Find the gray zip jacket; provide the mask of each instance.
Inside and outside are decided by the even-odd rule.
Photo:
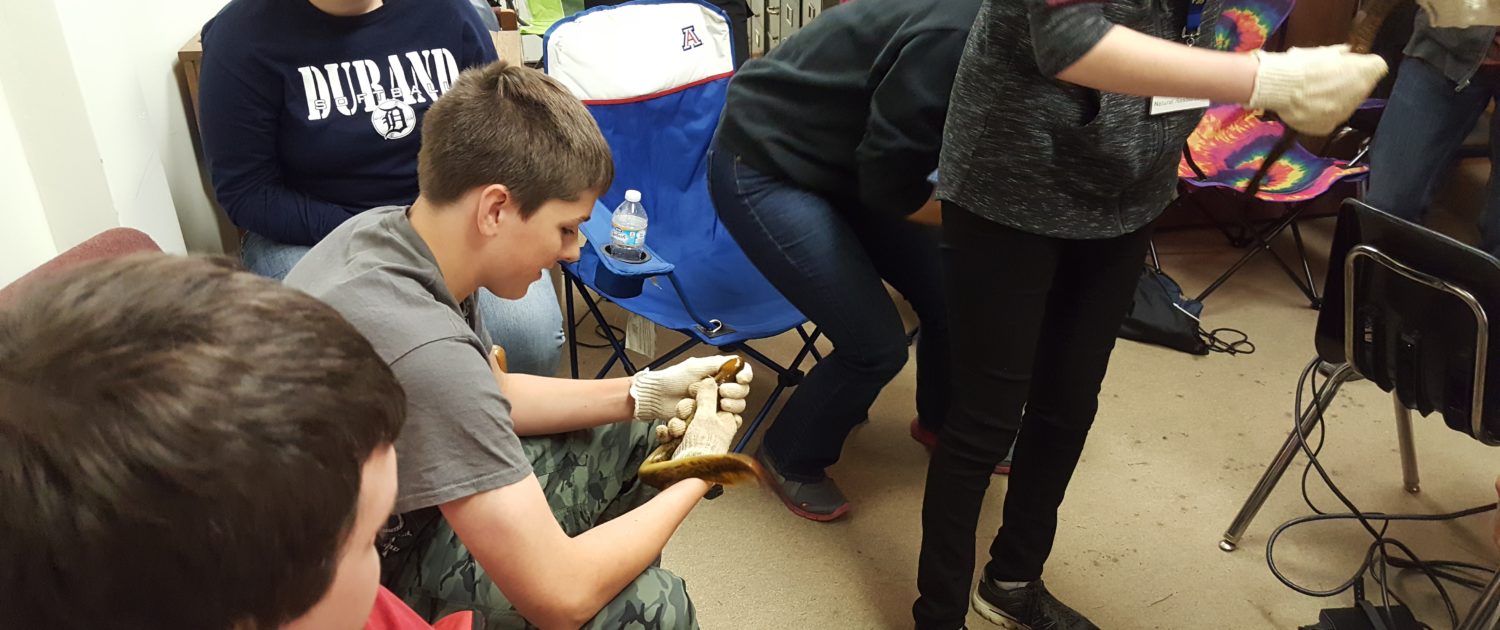
[[[1484,61],[1496,35],[1497,28],[1484,26],[1464,28],[1437,28],[1432,26],[1425,11],[1419,10],[1416,15],[1414,32],[1404,51],[1405,56],[1421,59],[1440,71],[1459,89],[1465,88]]]
[[[986,0],[979,12],[959,66],[944,135],[939,196],[990,220],[1030,233],[1070,239],[1110,238],[1137,231],[1158,217],[1172,197],[1182,145],[1201,117],[1202,110],[1149,116],[1150,98],[1105,93],[1052,78],[1089,51],[1113,24],[1165,39],[1181,40],[1188,10],[1188,0]],[[1208,0],[1203,10],[1198,46],[1210,46],[1220,0]]]

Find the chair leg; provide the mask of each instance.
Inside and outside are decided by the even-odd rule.
[[[1246,252],[1240,259],[1198,295],[1192,299],[1195,301],[1202,302],[1232,277],[1243,267],[1265,250],[1259,247],[1255,247]]]
[[[1304,436],[1313,429],[1319,418],[1331,403],[1341,386],[1355,375],[1353,369],[1345,363],[1336,370],[1299,418],[1297,432],[1291,433],[1223,535],[1219,547],[1226,552],[1234,551],[1248,527],[1297,454],[1300,450],[1298,431]]]
[[[733,448],[733,453],[743,453],[749,442],[753,436],[767,418],[770,411],[786,388],[785,385],[778,384],[768,397],[760,410],[753,419]]]
[[[1296,247],[1297,254],[1300,260],[1306,284],[1302,287],[1310,302],[1310,307],[1316,310],[1321,308],[1322,299],[1318,291],[1318,285],[1311,270],[1303,238],[1297,223],[1293,222],[1290,227]]]
[[[822,333],[816,326],[810,335],[802,330],[802,326],[799,325],[798,330],[804,340],[803,348],[799,352],[789,366],[789,369],[795,370],[800,368],[800,365],[805,358],[810,355],[816,361],[821,362],[823,357],[816,348],[816,342]]]
[[[734,447],[734,452],[743,452],[752,437],[768,417],[771,410],[784,392],[800,383],[803,376],[800,365],[810,355],[816,357],[815,342],[822,332],[815,328],[811,334],[803,332],[800,326],[798,328],[805,340],[804,346],[787,366],[782,366],[747,344],[738,344],[734,351],[741,352],[775,372],[777,376],[777,384]]]
[[[1420,484],[1414,442],[1411,413],[1393,392],[1392,396],[1394,404],[1400,456],[1404,485],[1407,492],[1414,494],[1420,493]]]
[[[580,286],[579,294],[583,299],[593,317],[613,350],[613,354],[594,378],[603,378],[613,367],[617,360],[624,368],[627,375],[633,375],[639,370],[628,357],[623,341],[616,336],[601,312],[599,305],[589,294],[586,287]]]
[[[804,350],[810,351],[811,355],[815,361],[821,361],[823,357],[817,349],[815,345],[818,336],[821,334],[816,327],[811,335],[805,330],[805,324],[799,324],[796,329],[804,343]],[[799,359],[796,363],[801,363]],[[799,357],[803,355],[799,354]]]
[[[1270,241],[1289,227],[1293,226],[1305,208],[1305,204],[1297,204],[1289,208],[1278,222],[1268,230],[1253,234],[1253,245],[1238,261],[1222,274],[1207,288],[1193,299],[1200,302],[1204,300],[1232,277],[1242,268],[1261,253],[1268,252],[1304,294],[1311,298],[1315,294],[1311,288],[1303,285],[1302,281],[1286,262],[1282,260],[1272,248]]]
[[[1490,582],[1467,616],[1458,627],[1457,630],[1489,630],[1500,626],[1500,574],[1497,574]]]
[[[647,369],[654,370],[659,369],[675,359],[686,351],[702,343],[694,337],[689,339],[667,353],[658,357],[645,367]]]
[[[575,317],[574,290],[575,283],[571,275],[564,270],[564,287],[567,323],[568,328],[567,332],[570,358],[571,379],[579,379],[579,364],[577,334],[577,321]]]

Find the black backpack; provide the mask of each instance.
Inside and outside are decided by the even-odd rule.
[[[1208,355],[1211,351],[1232,354],[1248,354],[1254,352],[1254,346],[1242,332],[1225,327],[1206,332],[1201,326],[1202,303],[1185,297],[1179,285],[1159,268],[1158,264],[1144,266],[1140,276],[1133,301],[1120,328],[1119,337],[1126,339],[1163,346],[1196,355]],[[1236,339],[1225,341],[1219,336],[1226,334],[1235,335]]]

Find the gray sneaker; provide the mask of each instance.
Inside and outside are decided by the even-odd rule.
[[[816,482],[803,482],[786,479],[762,447],[755,456],[773,480],[773,488],[780,499],[794,514],[815,521],[824,522],[836,520],[849,512],[850,506],[846,498],[833,480],[826,476]]]

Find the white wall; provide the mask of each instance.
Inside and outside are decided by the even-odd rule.
[[[107,228],[119,225],[93,130],[55,6],[50,0],[0,3],[0,79],[35,186],[47,217],[53,245],[59,251],[74,245]]]
[[[167,251],[221,252],[234,233],[212,206],[188,126],[189,107],[177,69],[177,50],[226,0],[143,0],[99,3],[74,0],[0,1],[0,130],[0,182],[7,198],[0,200],[6,226],[0,233],[0,284],[36,264],[37,259],[68,248],[110,227],[125,226],[145,231]]]
[[[5,191],[5,198],[0,203],[0,217],[3,217],[4,229],[0,229],[0,286],[4,285],[56,254],[40,198],[37,192],[3,88],[0,86],[0,191]]]
[[[134,63],[152,131],[188,251],[219,252],[226,245],[233,248],[237,237],[234,228],[214,205],[190,126],[191,108],[176,60],[179,48],[225,4],[228,0],[137,0],[118,4],[129,7],[125,17],[130,25]]]
[[[136,2],[82,2],[75,0],[56,0],[55,8],[81,96],[118,224],[139,229],[149,234],[167,251],[183,251],[185,246],[159,155],[159,143],[153,137],[153,129],[139,82],[129,23]]]

